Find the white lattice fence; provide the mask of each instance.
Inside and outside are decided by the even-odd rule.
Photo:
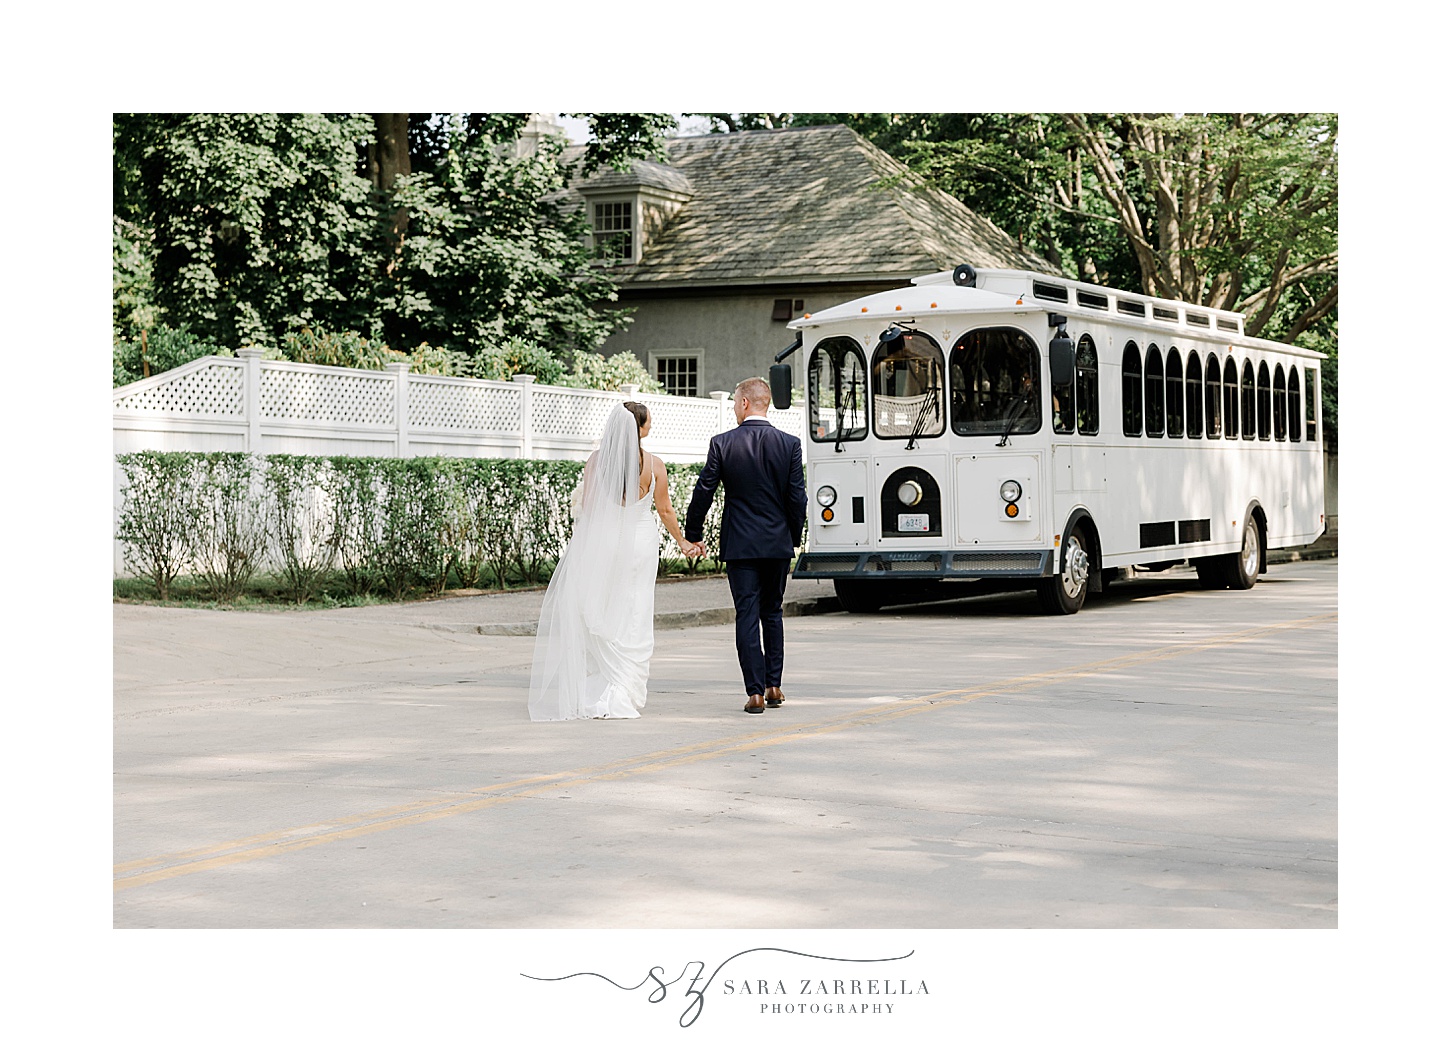
[[[710,437],[735,423],[727,395],[718,391],[709,399],[616,393],[537,385],[528,376],[505,382],[409,374],[403,364],[391,365],[383,372],[265,360],[258,351],[243,349],[237,358],[207,357],[113,391],[114,449],[119,453],[151,448],[172,450],[278,452],[324,455],[477,455],[583,459],[593,447],[610,409],[631,396],[646,403],[652,412],[651,450],[674,463],[703,460]],[[800,408],[770,413],[773,424],[800,437],[803,431]]]
[[[610,409],[631,397],[646,404],[653,415],[647,448],[671,463],[703,461],[711,437],[736,423],[728,394],[715,391],[709,399],[619,393],[536,385],[530,376],[504,382],[409,374],[405,364],[392,364],[383,372],[267,360],[255,349],[242,349],[236,358],[207,357],[113,391],[113,446],[116,454],[152,449],[166,451],[244,451],[262,454],[413,456],[428,455],[584,459],[593,448]],[[802,409],[770,410],[770,422],[797,437],[804,435]],[[115,468],[114,503],[120,507],[120,467]],[[122,568],[118,543],[115,567]]]

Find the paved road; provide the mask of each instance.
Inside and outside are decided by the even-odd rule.
[[[1251,592],[1202,592],[1183,574],[1124,583],[1071,619],[1038,616],[1030,595],[987,597],[863,616],[804,614],[788,620],[787,708],[757,717],[742,713],[730,628],[707,613],[730,602],[720,578],[661,587],[659,629],[647,710],[641,720],[530,724],[525,709],[532,640],[499,629],[531,622],[528,594],[325,612],[230,613],[115,605],[115,925],[122,927],[1333,927],[1337,925],[1337,567],[1334,561],[1281,564]],[[792,583],[798,612],[829,591]]]

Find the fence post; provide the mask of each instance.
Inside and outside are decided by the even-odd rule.
[[[518,373],[512,376],[512,381],[521,385],[520,389],[521,397],[521,457],[527,459],[533,458],[532,405],[532,386],[536,379],[535,375]]]
[[[401,362],[386,363],[385,370],[393,374],[395,382],[395,416],[396,438],[396,457],[401,458],[409,456],[408,427],[409,423],[408,394],[409,364]]]
[[[245,451],[251,453],[261,453],[260,364],[264,352],[261,348],[247,347],[237,349],[236,355],[244,360],[244,377],[243,406],[247,426],[245,442]]]
[[[718,412],[717,423],[718,433],[722,433],[732,428],[728,418],[734,414],[730,406],[730,393],[723,391],[712,391],[709,396],[717,401]]]

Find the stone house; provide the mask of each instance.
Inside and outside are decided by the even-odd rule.
[[[633,323],[604,343],[605,354],[632,350],[671,393],[693,396],[731,390],[743,377],[766,374],[775,354],[795,340],[785,327],[790,319],[866,294],[906,285],[912,277],[969,262],[978,267],[1009,267],[1051,272],[1057,269],[995,225],[922,180],[845,125],[680,137],[667,142],[669,163],[635,162],[628,171],[600,170],[573,186],[592,226],[594,239],[611,251],[620,286],[620,306],[633,308]],[[792,356],[800,388],[804,362],[799,352]]]

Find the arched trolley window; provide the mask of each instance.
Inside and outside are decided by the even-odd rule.
[[[1092,336],[1085,334],[1080,337],[1075,353],[1075,379],[1071,388],[1052,387],[1054,431],[1058,433],[1072,433],[1075,429],[1081,434],[1091,436],[1099,433],[1098,360]]]
[[[1288,396],[1289,424],[1289,434],[1291,442],[1299,442],[1301,438],[1302,410],[1301,387],[1298,366],[1292,365],[1289,371]]]
[[[1186,365],[1185,390],[1186,398],[1186,432],[1189,438],[1199,438],[1203,436],[1204,424],[1204,380],[1199,356],[1196,351],[1190,350]]]
[[[1162,357],[1157,346],[1150,344],[1146,358],[1145,367],[1145,402],[1146,434],[1151,437],[1162,437],[1165,432],[1165,377]]]
[[[1241,394],[1241,427],[1243,438],[1247,440],[1255,438],[1256,428],[1256,393],[1254,369],[1252,362],[1246,359],[1242,367]]]
[[[1227,357],[1224,364],[1223,381],[1224,431],[1226,439],[1236,439],[1239,434],[1239,411],[1240,393],[1237,369],[1234,359]]]
[[[1273,384],[1273,401],[1272,408],[1273,416],[1274,438],[1278,441],[1286,441],[1288,432],[1287,387],[1285,370],[1281,364],[1277,363],[1274,371]]]
[[[1183,438],[1185,431],[1185,385],[1183,365],[1178,348],[1171,347],[1168,352],[1166,370],[1167,406],[1167,432],[1170,438]]]
[[[1220,438],[1223,432],[1223,405],[1221,372],[1218,357],[1211,351],[1207,356],[1204,399],[1205,407],[1205,432],[1208,437],[1214,439]]]
[[[1272,417],[1272,393],[1270,379],[1270,373],[1267,363],[1263,361],[1259,363],[1257,377],[1257,424],[1258,436],[1260,440],[1267,440],[1271,439]]]
[[[1023,331],[1010,327],[986,327],[969,331],[957,341],[950,354],[951,417],[954,432],[963,435],[1000,434],[1010,430],[1015,434],[1031,434],[1041,429],[1041,353],[1037,344]]]
[[[1128,341],[1124,349],[1121,367],[1123,433],[1127,436],[1141,436],[1143,432],[1143,399],[1142,364],[1138,346],[1132,341]]]
[[[1317,440],[1317,406],[1316,383],[1316,370],[1307,367],[1305,371],[1305,437],[1307,441],[1313,442]]]
[[[838,443],[866,439],[867,433],[866,361],[861,347],[853,338],[841,336],[825,339],[814,348],[807,369],[809,434],[814,441]]]
[[[893,327],[895,334],[880,341],[873,355],[871,384],[874,426],[876,436],[886,439],[918,439],[940,436],[945,430],[946,422],[943,391],[945,385],[941,350],[935,341],[925,333]]]

